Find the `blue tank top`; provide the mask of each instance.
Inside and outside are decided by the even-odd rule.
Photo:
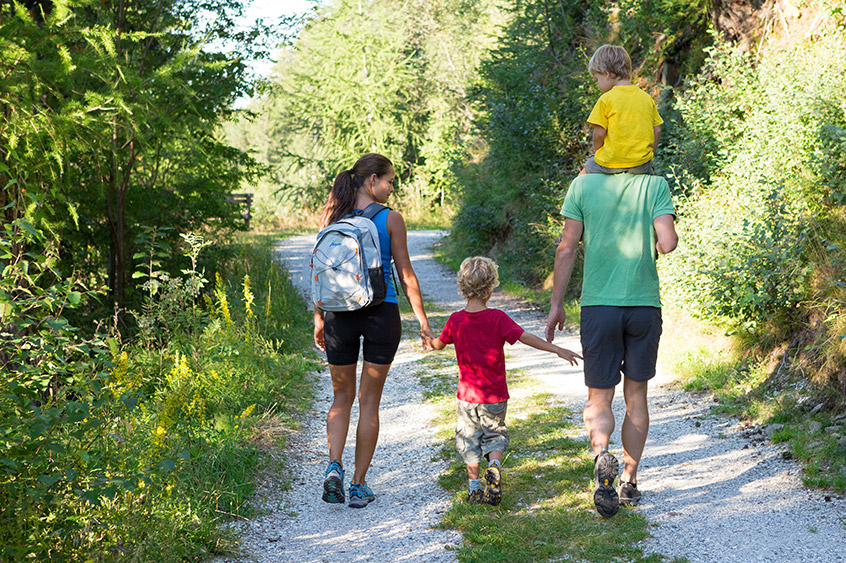
[[[389,208],[381,211],[372,219],[378,231],[381,250],[381,258],[385,275],[385,280],[387,288],[387,292],[385,302],[390,303],[398,303],[397,298],[396,290],[393,283],[393,277],[391,272],[392,264],[391,239],[387,229],[387,219],[389,212]],[[361,211],[357,209],[354,211]]]

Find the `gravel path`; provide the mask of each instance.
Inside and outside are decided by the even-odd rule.
[[[648,519],[652,536],[642,544],[646,552],[686,558],[692,563],[773,562],[846,562],[846,499],[801,487],[799,465],[783,457],[784,448],[764,441],[764,430],[746,427],[735,420],[710,415],[711,398],[672,389],[669,374],[659,374],[650,391],[651,430],[638,477],[644,498],[637,509]],[[325,504],[320,499],[323,470],[326,464],[325,415],[331,400],[331,383],[327,370],[318,374],[315,408],[292,440],[292,490],[284,492],[272,487],[262,492],[265,515],[241,525],[244,556],[236,561],[287,562],[333,562],[383,560],[437,562],[455,561],[451,548],[462,543],[457,532],[432,528],[449,505],[450,496],[436,485],[436,476],[444,466],[431,460],[437,449],[431,410],[423,404],[414,366],[424,353],[418,341],[405,338],[383,391],[380,439],[368,477],[378,499],[363,511]],[[580,414],[587,396],[580,369],[570,368],[553,356],[519,344],[507,348],[508,368],[526,370],[544,382],[562,405]],[[454,276],[432,261],[430,248],[444,233],[435,231],[409,232],[409,251],[425,296],[446,311],[464,306],[456,292]],[[314,236],[292,238],[279,246],[279,257],[288,264],[294,282],[302,287],[308,277],[306,260]],[[529,332],[542,336],[546,316],[497,291],[490,305],[504,309]],[[612,452],[622,458],[618,429],[625,411],[620,392],[614,406],[619,426],[612,438]],[[577,334],[558,334],[555,343],[580,351]],[[345,456],[351,466],[356,409]]]

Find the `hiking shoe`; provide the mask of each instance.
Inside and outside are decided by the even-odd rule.
[[[487,468],[484,477],[486,482],[483,499],[484,502],[491,505],[498,505],[501,501],[501,473],[499,467],[494,465]]]
[[[604,517],[612,517],[619,511],[620,500],[618,494],[613,485],[619,469],[619,464],[616,458],[608,451],[605,451],[595,458],[595,464],[594,475],[596,483],[596,488],[594,494],[594,500],[595,506],[599,514]]]
[[[371,502],[375,500],[375,496],[371,489],[367,486],[365,482],[360,483],[350,483],[349,494],[350,499],[348,505],[350,508],[364,508]]]
[[[621,482],[621,483],[618,489],[619,501],[620,504],[637,505],[641,498],[642,494],[637,488],[636,483],[626,482]]]
[[[474,504],[480,504],[484,503],[484,493],[482,489],[476,489],[474,490],[469,490],[467,496],[467,502]]]
[[[345,496],[343,483],[344,477],[344,470],[337,461],[332,461],[327,468],[325,473],[325,477],[323,485],[324,491],[322,496],[322,500],[328,503],[338,503],[343,504],[345,501]]]

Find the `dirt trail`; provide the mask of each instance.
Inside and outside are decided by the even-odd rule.
[[[706,395],[694,395],[672,389],[670,374],[659,374],[650,390],[651,428],[639,476],[643,500],[637,509],[649,519],[652,537],[643,542],[643,549],[670,557],[686,557],[691,563],[758,562],[846,562],[846,500],[801,487],[799,465],[783,457],[783,448],[762,440],[762,434],[739,425],[735,420],[710,416],[711,399]],[[431,460],[436,448],[431,410],[422,402],[421,390],[414,374],[424,353],[418,342],[405,337],[384,391],[380,440],[368,478],[378,500],[362,510],[327,505],[320,500],[322,473],[326,462],[325,417],[332,391],[327,371],[317,375],[317,400],[294,443],[292,491],[265,491],[267,514],[243,526],[245,556],[237,561],[310,562],[370,561],[377,556],[398,561],[454,562],[451,548],[462,541],[456,532],[432,529],[449,505],[449,495],[435,484],[442,465]],[[580,368],[570,368],[553,356],[519,344],[507,348],[508,368],[525,370],[542,380],[561,404],[580,414],[587,396]],[[433,261],[430,248],[445,233],[434,231],[409,232],[409,251],[426,298],[447,312],[464,306],[456,291],[454,275]],[[304,288],[308,278],[306,260],[313,236],[286,240],[278,246],[279,257],[288,265],[294,282]],[[541,336],[545,327],[545,314],[497,292],[490,305],[505,310],[527,330]],[[580,351],[577,334],[557,334],[555,343]],[[620,457],[619,424],[612,438],[612,452]],[[355,419],[345,455],[351,468]],[[614,407],[618,422],[622,420],[624,408],[619,392]]]

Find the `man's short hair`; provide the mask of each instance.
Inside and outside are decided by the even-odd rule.
[[[629,55],[623,47],[606,44],[598,48],[592,56],[589,62],[589,71],[592,73],[603,73],[607,72],[618,78],[625,79],[630,79],[632,70],[632,63]]]
[[[464,258],[457,275],[457,283],[459,292],[465,299],[478,298],[487,301],[490,297],[495,287],[499,284],[498,273],[498,267],[494,261],[486,257],[479,256]]]

